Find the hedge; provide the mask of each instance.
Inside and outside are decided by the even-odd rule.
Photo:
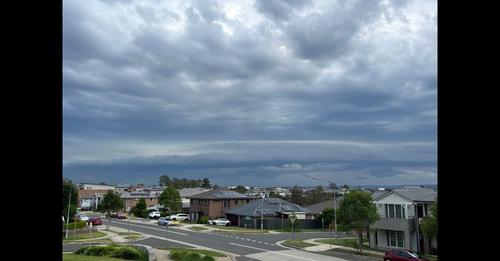
[[[93,256],[106,256],[119,258],[129,260],[149,261],[149,254],[143,249],[135,246],[123,245],[125,246],[112,244],[107,246],[103,246],[83,247],[74,252],[74,254]]]

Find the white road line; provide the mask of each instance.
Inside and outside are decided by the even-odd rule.
[[[266,249],[255,247],[244,245],[233,243],[228,243],[230,244],[242,247],[243,247],[259,250],[268,252],[266,251],[271,251]]]
[[[257,243],[258,243],[262,244],[263,242],[258,241]]]
[[[251,240],[252,242],[256,242],[256,240]]]
[[[111,225],[114,223],[118,223],[124,225],[128,225],[133,226],[146,228],[154,230],[165,231],[164,229],[156,228],[140,225],[124,223],[116,221],[110,224]],[[185,236],[189,235],[187,234],[170,230],[169,229],[167,233],[173,233]]]
[[[263,244],[270,245],[268,243],[264,242]]]
[[[230,243],[228,244],[236,245],[242,247],[250,248],[267,252],[271,252],[276,254],[283,255],[295,258],[295,259],[299,259],[309,261],[310,259],[303,258],[295,255],[290,255],[285,253],[279,252],[281,250],[269,250],[261,248],[249,246],[234,243]]]

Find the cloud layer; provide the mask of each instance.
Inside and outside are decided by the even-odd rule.
[[[63,79],[64,175],[76,180],[120,182],[128,183],[121,174],[127,172],[130,179],[143,179],[147,183],[155,183],[158,176],[168,172],[174,175],[201,176],[208,175],[222,183],[259,183],[253,176],[268,177],[278,184],[285,181],[304,181],[299,177],[315,170],[313,166],[329,166],[314,175],[341,175],[346,183],[379,183],[399,181],[403,183],[436,182],[436,102],[437,54],[436,1],[293,1],[91,1],[65,0],[63,14]],[[292,171],[278,166],[300,164],[304,167]],[[168,165],[170,158],[182,158],[181,164]],[[198,160],[210,162],[212,167],[200,167]]]

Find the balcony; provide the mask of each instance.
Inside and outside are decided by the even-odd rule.
[[[381,217],[380,220],[371,225],[370,228],[377,229],[391,230],[404,231],[410,231],[410,232],[415,230],[415,221],[413,218],[409,219],[405,219],[391,218]]]

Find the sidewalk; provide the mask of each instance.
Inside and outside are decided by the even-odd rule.
[[[358,250],[355,248],[348,247],[331,244],[326,244],[315,242],[315,240],[326,239],[328,238],[313,238],[315,239],[311,239],[303,240],[303,242],[317,245],[304,248],[304,250],[312,252],[317,252],[326,251],[332,249],[342,249],[354,251]],[[363,250],[363,253],[367,253],[380,256],[384,256],[384,253],[380,252],[367,250]]]

